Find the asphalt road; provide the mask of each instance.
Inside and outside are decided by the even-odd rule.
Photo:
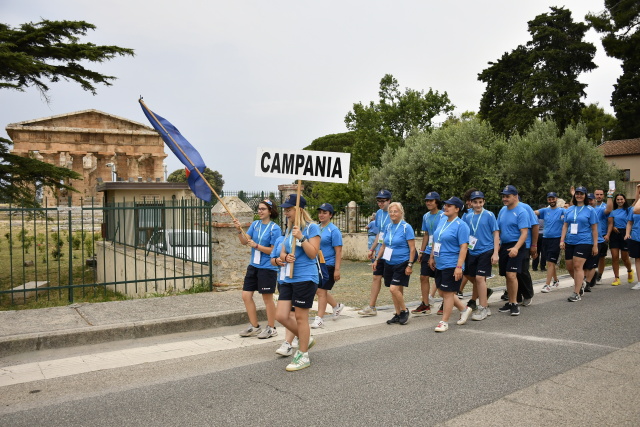
[[[0,426],[68,425],[109,426],[326,425],[414,425],[418,424],[483,425],[613,425],[640,425],[640,409],[614,397],[616,392],[637,400],[640,389],[640,345],[639,309],[640,292],[629,290],[629,286],[612,287],[607,284],[598,286],[579,303],[567,303],[568,289],[536,295],[532,306],[521,308],[522,315],[514,317],[498,312],[498,303],[492,304],[493,315],[486,320],[457,327],[452,321],[448,332],[440,334],[432,332],[439,316],[413,317],[408,325],[378,325],[355,328],[319,337],[317,346],[310,351],[312,367],[292,374],[284,370],[288,361],[273,354],[282,338],[270,345],[261,345],[15,385],[0,388]],[[44,353],[32,357],[61,357],[59,353]],[[198,333],[225,334],[230,328]]]

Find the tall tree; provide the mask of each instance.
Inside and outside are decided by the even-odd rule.
[[[115,46],[97,46],[91,43],[79,43],[79,36],[85,36],[88,30],[94,30],[96,26],[82,21],[55,21],[43,20],[38,23],[25,23],[16,28],[0,23],[0,89],[12,89],[22,91],[31,86],[35,86],[47,102],[49,87],[45,81],[56,82],[62,79],[75,81],[84,89],[89,91],[95,95],[96,89],[94,85],[99,83],[109,85],[115,77],[101,74],[81,65],[80,61],[99,62],[109,60],[118,55],[134,55],[134,50]],[[9,153],[10,140],[0,137],[0,197],[3,201],[30,206],[36,204],[35,195],[36,188],[43,186],[56,190],[75,190],[68,184],[70,179],[81,179],[80,175],[68,169],[54,166],[35,159],[17,156]]]
[[[441,94],[430,88],[428,92],[420,91],[408,88],[403,92],[399,88],[398,82],[392,75],[388,74],[380,80],[379,102],[375,103],[371,101],[368,105],[357,103],[353,105],[353,110],[347,113],[345,120],[346,125],[349,130],[355,132],[356,141],[352,153],[352,161],[357,165],[379,165],[382,152],[388,147],[394,150],[403,145],[405,140],[413,129],[424,131],[433,129],[433,120],[436,116],[453,111],[454,107],[445,91]]]
[[[587,127],[587,138],[592,141],[596,146],[604,142],[604,141],[612,139],[613,132],[617,124],[616,118],[609,114],[605,113],[604,109],[599,107],[597,103],[595,104],[590,104],[582,109],[580,120]]]
[[[599,14],[589,14],[585,17],[592,25],[595,30],[603,34],[602,41],[603,46],[608,56],[616,58],[622,61],[622,75],[617,79],[611,99],[611,105],[616,113],[617,125],[613,136],[617,139],[626,139],[640,137],[640,78],[640,3],[636,0],[605,0],[605,10]]]
[[[225,182],[223,179],[221,174],[217,171],[211,170],[210,168],[206,167],[203,173],[203,175],[205,178],[211,185],[217,193],[221,193]],[[167,182],[182,183],[186,183],[187,181],[186,171],[185,168],[180,168],[171,173],[167,178]]]
[[[579,120],[581,109],[585,106],[580,100],[586,95],[584,91],[586,85],[577,79],[580,74],[595,69],[596,65],[592,62],[596,49],[594,45],[583,40],[589,26],[583,23],[573,21],[570,11],[563,8],[551,7],[551,13],[545,13],[528,22],[528,29],[532,39],[524,46],[519,46],[510,53],[505,53],[500,60],[481,72],[478,76],[479,80],[488,85],[481,99],[479,114],[481,118],[488,120],[496,130],[507,136],[517,133],[521,134],[534,123],[535,118],[553,118],[562,132],[573,121]]]

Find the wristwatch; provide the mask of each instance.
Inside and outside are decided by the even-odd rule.
[[[413,263],[414,262],[408,262],[408,267],[412,267]]]
[[[298,241],[301,243],[302,243],[308,239],[304,236]]]

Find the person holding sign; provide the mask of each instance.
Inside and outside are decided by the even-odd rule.
[[[276,319],[286,328],[299,338],[299,349],[295,354],[291,363],[286,367],[286,371],[297,371],[311,366],[308,351],[310,344],[310,330],[308,318],[309,310],[312,306],[319,280],[318,270],[316,260],[320,246],[320,228],[313,221],[305,209],[306,203],[304,197],[293,194],[288,196],[281,206],[288,221],[288,225],[278,263],[286,262],[284,278],[281,276],[280,292],[276,312]],[[291,306],[295,307],[295,320],[290,318]]]
[[[565,260],[567,269],[574,280],[574,293],[568,298],[568,302],[576,302],[581,300],[581,296],[584,292],[585,275],[584,266],[587,260],[599,253],[598,242],[598,219],[595,211],[592,207],[587,205],[587,188],[580,186],[575,189],[572,199],[572,204],[566,211],[560,241],[560,248],[565,250]]]
[[[378,245],[382,245],[384,237],[384,230],[390,222],[388,210],[391,201],[392,193],[388,190],[381,190],[376,196],[376,199],[379,209],[376,213],[375,224],[379,232],[373,244],[369,249],[368,257],[371,261],[378,258],[379,262],[372,264],[373,270],[373,277],[370,295],[369,305],[357,313],[363,317],[376,316],[377,312],[376,306],[377,298],[381,289],[382,278],[384,270],[384,259],[380,259]]]
[[[430,266],[436,270],[435,282],[443,299],[443,315],[442,319],[435,328],[435,332],[444,332],[448,330],[448,322],[454,305],[462,314],[456,324],[461,325],[465,324],[474,309],[463,304],[457,296],[463,276],[465,259],[467,254],[470,231],[469,226],[459,218],[459,214],[465,204],[457,197],[452,197],[444,202],[444,217],[439,223],[434,233],[434,242],[430,258]]]
[[[628,205],[626,198],[621,192],[614,197],[614,210],[609,214],[607,235],[609,236],[609,245],[612,257],[612,267],[615,278],[611,285],[617,286],[621,284],[619,277],[619,262],[621,257],[627,271],[629,284],[633,282],[634,276],[632,267],[625,238],[625,233],[628,216],[631,210]]]
[[[328,203],[323,203],[318,209],[318,215],[320,222],[320,230],[321,236],[320,249],[323,255],[328,271],[328,277],[321,279],[316,293],[318,298],[318,311],[311,328],[320,328],[324,326],[324,322],[323,318],[325,314],[327,304],[331,305],[333,309],[333,321],[339,316],[344,308],[344,304],[338,303],[335,299],[329,292],[333,287],[336,282],[340,280],[340,271],[342,252],[342,236],[340,230],[331,221],[334,215],[334,209],[332,205]]]
[[[374,271],[382,260],[384,267],[383,277],[385,286],[389,286],[396,313],[386,324],[398,324],[404,325],[409,321],[409,312],[406,307],[404,299],[404,288],[408,286],[415,256],[415,237],[413,229],[404,219],[404,209],[400,203],[394,202],[389,205],[388,211],[390,222],[380,231],[384,233],[384,240],[379,253],[373,264]]]
[[[240,333],[240,337],[249,337],[256,336],[261,339],[266,339],[277,335],[275,324],[276,308],[273,297],[276,288],[277,268],[271,265],[270,256],[276,241],[281,234],[281,227],[271,220],[278,218],[278,211],[271,200],[264,200],[259,203],[257,212],[259,219],[252,223],[246,234],[242,230],[241,225],[238,220],[234,218],[234,224],[239,231],[238,235],[240,243],[251,247],[251,261],[247,269],[244,281],[242,296],[251,325]],[[257,312],[253,297],[255,291],[262,295],[266,310],[268,324],[263,331],[258,323]]]

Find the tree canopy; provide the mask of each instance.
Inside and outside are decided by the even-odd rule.
[[[551,7],[551,12],[539,15],[527,23],[531,39],[525,46],[519,46],[510,53],[505,53],[496,63],[490,62],[490,66],[478,75],[478,79],[488,85],[482,96],[479,113],[480,117],[489,121],[496,130],[507,136],[517,133],[521,134],[538,118],[552,118],[562,131],[573,122],[578,120],[584,104],[580,100],[586,96],[584,89],[588,86],[577,79],[580,74],[597,68],[593,60],[596,50],[595,45],[584,41],[585,32],[590,28],[587,24],[573,21],[570,11],[563,8]]]
[[[49,87],[46,82],[58,82],[61,78],[77,82],[84,89],[95,95],[96,89],[94,85],[99,83],[109,85],[116,77],[103,75],[81,65],[81,61],[100,62],[112,59],[116,56],[133,55],[134,50],[115,46],[97,46],[91,43],[79,43],[79,36],[85,36],[88,30],[94,30],[96,26],[82,21],[55,21],[43,20],[37,23],[25,23],[16,28],[0,23],[0,89],[12,89],[22,91],[31,86],[35,86],[47,102]],[[81,175],[68,169],[59,167],[31,158],[9,154],[10,139],[0,138],[0,200],[31,207],[36,203],[36,189],[42,186],[57,190],[77,191],[69,184],[69,179],[82,179]]]
[[[616,113],[617,125],[613,135],[617,139],[636,138],[640,136],[640,77],[640,3],[636,0],[605,0],[605,10],[599,14],[588,14],[586,18],[596,31],[603,34],[602,41],[603,46],[608,56],[616,58],[622,61],[622,75],[617,79],[611,99],[611,105]]]
[[[605,112],[604,109],[599,107],[598,104],[590,104],[582,109],[580,120],[587,128],[587,138],[591,140],[596,146],[606,141],[612,139],[614,131],[617,125],[617,121],[615,117]]]
[[[219,194],[221,193],[225,182],[222,177],[222,175],[217,171],[211,170],[210,168],[206,167],[203,173],[204,177],[215,190]],[[167,180],[168,182],[181,183],[186,183],[187,181],[186,171],[185,168],[180,168],[168,175]]]

